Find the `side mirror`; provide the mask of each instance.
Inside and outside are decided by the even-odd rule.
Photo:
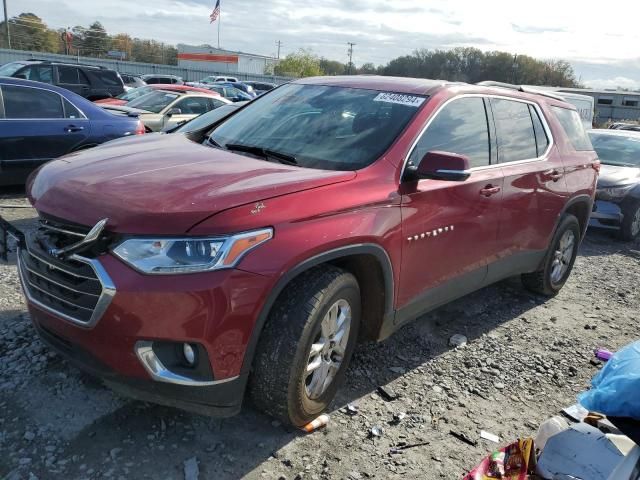
[[[167,113],[166,112],[166,116],[170,117],[174,115],[178,115],[182,113],[181,109],[176,107],[172,107],[174,108],[169,109]]]
[[[409,168],[418,179],[432,179],[454,181],[465,181],[470,175],[470,159],[466,156],[449,152],[437,151],[429,151],[422,159],[417,167]]]

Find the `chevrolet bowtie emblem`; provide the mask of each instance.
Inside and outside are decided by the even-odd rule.
[[[50,255],[57,258],[61,258],[87,247],[98,240],[108,221],[108,218],[104,218],[95,224],[82,240],[75,243],[59,249],[52,249],[48,251]]]

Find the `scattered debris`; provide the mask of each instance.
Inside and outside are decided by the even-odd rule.
[[[613,352],[603,348],[597,348],[594,353],[596,358],[602,361],[607,361],[613,356]]]
[[[467,343],[467,337],[461,334],[455,334],[449,338],[449,346],[457,348],[464,347]]]
[[[481,430],[480,435],[480,437],[484,439],[495,443],[499,443],[501,441],[500,440],[499,436],[483,430]]]
[[[384,432],[383,428],[379,426],[373,426],[370,430],[368,435],[372,438],[380,437],[383,436]]]
[[[518,440],[486,457],[477,467],[464,477],[464,480],[481,480],[492,479],[525,480],[530,479],[529,474],[533,472],[536,463],[535,454],[534,441],[530,438],[522,440]]]
[[[462,432],[457,432],[453,430],[450,430],[450,434],[459,440],[472,446],[477,446],[478,442],[476,440],[472,439],[466,434]]]
[[[391,448],[389,453],[392,454],[400,454],[404,451],[410,449],[421,446],[425,446],[430,444],[430,442],[426,441],[428,442],[422,442],[411,444],[400,443],[394,447]]]
[[[395,400],[399,397],[398,396],[392,388],[388,386],[378,386],[377,391],[383,399],[387,401],[391,401]]]
[[[565,415],[571,419],[576,422],[582,422],[589,412],[585,408],[578,404],[575,404],[571,406],[563,409],[562,411]]]
[[[538,432],[535,438],[535,445],[539,450],[543,450],[549,438],[556,434],[569,428],[569,423],[561,417],[555,416],[542,423],[538,429]]]
[[[357,405],[353,404],[348,404],[345,410],[348,415],[353,416],[357,415],[359,413],[359,409]]]
[[[402,422],[403,419],[406,418],[407,414],[403,412],[398,412],[400,413],[394,413],[393,415],[392,424],[394,424],[396,425]]]
[[[199,476],[199,472],[198,461],[196,457],[192,457],[184,462],[184,480],[197,480]]]
[[[598,367],[602,365],[602,362],[599,360],[595,358],[590,360],[590,364],[593,366]]]
[[[329,415],[323,414],[318,417],[311,422],[310,422],[303,427],[302,428],[305,432],[310,433],[321,428],[326,426],[330,419]]]

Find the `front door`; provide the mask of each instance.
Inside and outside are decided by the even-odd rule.
[[[503,179],[501,167],[491,164],[492,146],[487,111],[488,106],[482,97],[462,97],[449,102],[435,116],[411,153],[409,162],[417,165],[428,151],[444,151],[468,156],[471,163],[471,175],[467,180],[458,182],[426,179],[401,184],[402,197],[403,245],[401,276],[397,306],[410,316],[469,292],[480,286],[487,275],[487,266],[497,253],[497,239],[502,195]]]
[[[58,76],[58,85],[84,97],[88,96],[90,92],[90,84],[88,79],[84,73],[76,67],[70,66],[57,66]]]

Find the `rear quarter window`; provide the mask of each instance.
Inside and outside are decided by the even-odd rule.
[[[551,106],[553,111],[560,123],[571,144],[576,151],[590,151],[594,149],[589,138],[585,130],[581,119],[577,111],[565,108],[555,106]]]
[[[123,85],[121,80],[117,73],[114,71],[105,70],[107,71],[96,71],[95,74],[101,79],[103,83],[109,86],[121,86]]]

